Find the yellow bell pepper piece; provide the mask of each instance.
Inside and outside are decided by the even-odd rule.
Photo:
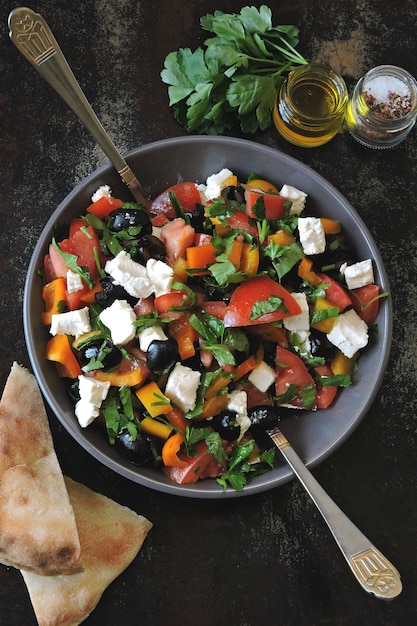
[[[244,274],[251,275],[256,275],[259,265],[259,250],[258,246],[247,243],[243,243],[242,247],[240,263],[240,269]]]
[[[330,365],[332,370],[335,375],[343,375],[345,374],[352,375],[354,367],[359,355],[359,353],[354,354],[352,357],[348,357],[342,353],[338,348]]]
[[[323,320],[312,324],[312,327],[320,331],[325,333],[329,333],[332,329],[336,319],[336,317],[330,317]],[[312,307],[313,311],[318,311],[327,309],[331,308],[335,308],[334,305],[324,298],[318,297]]]
[[[155,417],[159,415],[165,414],[171,411],[172,407],[167,397],[163,393],[158,385],[155,381],[151,381],[136,391],[136,395],[151,417]]]
[[[172,431],[172,427],[166,424],[164,424],[155,419],[151,417],[146,417],[140,421],[141,430],[149,434],[165,440],[171,435]]]

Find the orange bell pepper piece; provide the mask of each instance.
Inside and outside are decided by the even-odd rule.
[[[229,396],[226,392],[226,394],[209,398],[205,400],[203,404],[203,408],[200,414],[195,417],[196,420],[203,419],[211,418],[218,414],[222,411],[226,409],[229,402]]]
[[[328,218],[321,217],[320,220],[325,234],[337,234],[341,232],[341,224],[339,221]]]
[[[164,465],[168,467],[176,467],[183,468],[187,466],[187,463],[179,458],[178,455],[181,446],[185,439],[184,433],[176,433],[167,439],[163,446],[162,451],[162,460]]]
[[[141,367],[130,369],[122,371],[118,369],[104,373],[102,370],[96,370],[94,374],[95,379],[102,382],[110,382],[110,386],[120,387],[125,386],[134,387],[142,383],[144,378],[144,374]]]
[[[204,396],[206,400],[207,399],[211,399],[217,396],[231,381],[231,375],[228,375],[226,372],[222,371],[212,380],[210,384],[207,388]]]
[[[259,348],[255,354],[251,355],[239,365],[235,369],[234,381],[238,380],[243,377],[258,366],[262,362],[264,355],[264,349],[262,343]]]
[[[207,274],[210,272],[204,268],[208,265],[216,262],[216,253],[218,253],[218,249],[211,244],[206,244],[204,245],[193,246],[186,248],[186,257],[188,269],[199,269],[203,271],[199,272],[193,272],[194,275],[200,275]]]
[[[277,326],[271,323],[267,323],[265,324],[259,324],[247,327],[249,333],[259,337],[264,340],[277,343],[284,347],[288,347],[288,340],[286,328]]]
[[[188,422],[183,413],[178,407],[171,407],[170,411],[168,411],[164,414],[166,418],[170,424],[172,426],[179,431],[184,432],[188,424]]]
[[[290,233],[282,229],[268,237],[268,244],[272,241],[278,245],[283,246],[288,246],[296,241],[295,237]]]
[[[190,313],[186,313],[179,318],[169,323],[169,332],[171,337],[175,339],[178,345],[178,351],[182,361],[195,355],[195,350],[194,343],[197,338],[197,333],[189,321]]]
[[[57,314],[62,312],[63,305],[66,305],[66,279],[62,277],[59,277],[44,285],[42,292],[42,297],[45,303],[45,312],[42,313],[42,323],[45,325],[50,325],[52,320],[52,314]]]
[[[58,365],[58,372],[61,377],[76,378],[82,373],[80,366],[72,350],[67,336],[63,334],[57,334],[48,341],[46,347],[46,357],[48,360],[56,362]]]
[[[95,297],[96,293],[103,291],[103,288],[100,283],[97,283],[92,289],[88,290],[85,294],[80,297],[81,301],[84,302],[88,304],[96,302],[95,301]]]
[[[305,257],[301,259],[298,268],[298,276],[311,284],[316,285],[321,284],[322,280],[318,274],[312,270],[313,262],[310,258]]]
[[[241,259],[243,246],[243,242],[235,240],[232,243],[230,251],[228,257],[229,261],[233,264],[237,271],[241,266]]]

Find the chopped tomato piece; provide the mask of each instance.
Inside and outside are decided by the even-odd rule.
[[[112,196],[103,196],[87,207],[87,212],[101,219],[105,218],[114,210],[118,209],[122,207],[124,203],[123,201],[117,198],[113,198]]]
[[[315,390],[315,384],[313,379],[302,360],[294,353],[278,345],[276,349],[276,369],[277,375],[275,387],[277,396],[284,396],[287,392],[291,385],[295,385],[293,393],[289,397],[285,397],[278,403],[301,408],[311,409],[314,405],[315,399],[311,403],[306,403],[305,397],[310,395],[311,390]],[[306,394],[303,398],[304,393]]]
[[[176,217],[169,197],[169,192],[173,192],[177,198],[184,212],[194,212],[196,208],[196,203],[201,203],[201,196],[197,184],[193,182],[181,182],[170,187],[154,199],[151,203],[149,209],[151,215],[165,214],[170,219]]]
[[[68,269],[66,264],[63,258],[59,253],[54,245],[50,243],[49,249],[48,268],[49,280],[60,277],[66,278],[67,273]],[[65,252],[71,252],[71,245],[69,239],[65,239],[58,244],[60,249]]]
[[[87,267],[93,279],[96,280],[100,277],[96,259],[100,260],[100,245],[97,234],[85,219],[76,219],[71,222],[69,237],[73,254],[77,255],[77,264],[81,267]]]
[[[249,223],[249,216],[242,211],[236,211],[233,215],[227,218],[226,220],[231,228],[236,230],[240,229],[248,233],[251,237],[258,238],[258,231],[257,227]]]
[[[184,218],[176,218],[162,226],[160,233],[160,237],[166,248],[168,258],[172,263],[179,258],[185,258],[186,250],[189,247],[193,245],[195,230],[191,225],[185,223]]]
[[[196,456],[188,457],[180,452],[178,454],[178,458],[187,464],[183,467],[164,467],[164,471],[170,479],[179,484],[191,484],[196,483],[200,478],[220,476],[224,469],[216,460],[213,455],[208,453],[208,448],[206,443],[202,441],[195,445],[196,452]]]
[[[276,193],[268,193],[258,189],[247,188],[245,191],[246,211],[249,216],[253,218],[257,217],[254,211],[255,205],[262,200],[265,210],[265,217],[269,220],[277,220],[281,219],[285,216],[287,199]]]
[[[217,301],[214,300],[210,301],[206,301],[202,303],[202,307],[206,313],[214,316],[222,320],[224,319],[227,309],[227,304],[223,301]]]
[[[290,316],[299,314],[301,310],[300,306],[288,291],[280,284],[267,276],[259,276],[250,279],[239,285],[233,293],[231,298],[223,321],[226,327],[245,326],[276,321]],[[282,299],[282,305],[272,311],[259,315],[254,312],[254,305],[257,303],[265,303],[270,300],[271,296]]]
[[[344,287],[334,279],[323,273],[318,273],[322,284],[325,283],[329,285],[325,290],[325,298],[335,306],[339,308],[339,312],[342,312],[351,307],[352,307],[352,298]]]
[[[184,291],[171,291],[171,292],[155,297],[154,304],[154,308],[159,314],[163,314],[169,312],[174,307],[181,307],[184,301],[187,296]]]
[[[328,408],[335,398],[338,390],[337,386],[323,386],[319,384],[317,385],[316,400],[316,407],[319,409],[323,409]],[[319,377],[329,377],[334,375],[334,374],[330,366],[326,365],[322,365],[314,368],[315,374]]]
[[[380,287],[375,284],[370,284],[362,287],[351,290],[352,298],[352,304],[354,309],[360,317],[364,320],[368,327],[374,324],[378,313],[380,300],[378,296],[380,292]]]

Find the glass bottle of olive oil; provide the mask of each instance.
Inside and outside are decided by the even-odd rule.
[[[307,64],[299,67],[291,72],[281,88],[274,107],[273,117],[276,127],[282,136],[293,144],[304,147],[314,147],[322,145],[334,137],[343,123],[348,96],[346,85],[342,77],[325,65],[317,64]]]

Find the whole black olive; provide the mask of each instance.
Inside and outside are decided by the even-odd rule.
[[[80,399],[79,386],[79,382],[77,378],[76,380],[71,383],[68,388],[68,393],[71,399],[75,402],[76,402]]]
[[[226,409],[219,414],[213,417],[212,421],[211,421],[213,429],[218,432],[221,438],[227,441],[234,441],[239,437],[240,433],[240,426],[237,422],[237,414],[235,411]]]
[[[136,231],[137,236],[140,232],[141,237],[142,236],[152,233],[152,224],[149,216],[145,210],[143,209],[127,207],[119,209],[116,209],[110,213],[107,219],[108,228],[113,232],[118,233],[122,231],[127,231],[129,234],[129,229],[141,229]]]
[[[190,224],[198,233],[202,233],[206,232],[205,223],[205,206],[199,203],[196,203],[196,207],[194,211],[190,212],[186,212],[185,215],[189,218]]]
[[[112,305],[115,300],[127,300],[132,306],[136,304],[138,299],[130,296],[122,286],[114,283],[112,277],[106,277],[99,280],[103,291],[96,292],[95,299],[98,304],[104,308]]]
[[[311,329],[310,338],[309,336],[310,346],[310,351],[312,356],[324,358],[326,361],[330,361],[333,357],[335,353],[335,346],[330,342],[325,334],[315,329]]]
[[[339,235],[327,234],[326,237],[326,244],[325,251],[322,253],[314,256],[314,266],[323,270],[328,266],[334,266],[337,272],[341,265],[349,259],[350,254],[345,242],[344,238]]]
[[[128,431],[124,430],[116,436],[115,444],[118,450],[123,457],[133,464],[138,465],[144,465],[154,461],[154,455],[149,438],[138,432],[136,439],[134,441],[133,439]]]
[[[244,195],[245,191],[242,186],[235,186],[231,185],[222,190],[221,195],[224,199],[236,201],[240,204],[245,203],[245,199]]]
[[[112,369],[118,366],[122,358],[122,353],[109,339],[101,338],[91,340],[85,345],[81,347],[78,355],[78,359],[83,367],[92,362],[98,362],[102,364],[102,368],[104,370]],[[98,367],[93,367],[90,369],[101,369]]]
[[[146,364],[149,369],[154,372],[165,372],[169,370],[175,362],[179,360],[178,349],[177,343],[173,338],[169,338],[166,340],[154,340],[149,344],[146,355]]]
[[[139,239],[134,247],[134,252],[132,249],[132,258],[137,262],[146,265],[146,262],[151,258],[165,262],[166,258],[166,248],[163,242],[157,237],[151,234],[147,234]]]
[[[277,407],[269,405],[259,405],[253,407],[248,410],[248,416],[251,422],[251,431],[258,429],[265,431],[266,429],[273,428],[281,419],[279,411]]]

